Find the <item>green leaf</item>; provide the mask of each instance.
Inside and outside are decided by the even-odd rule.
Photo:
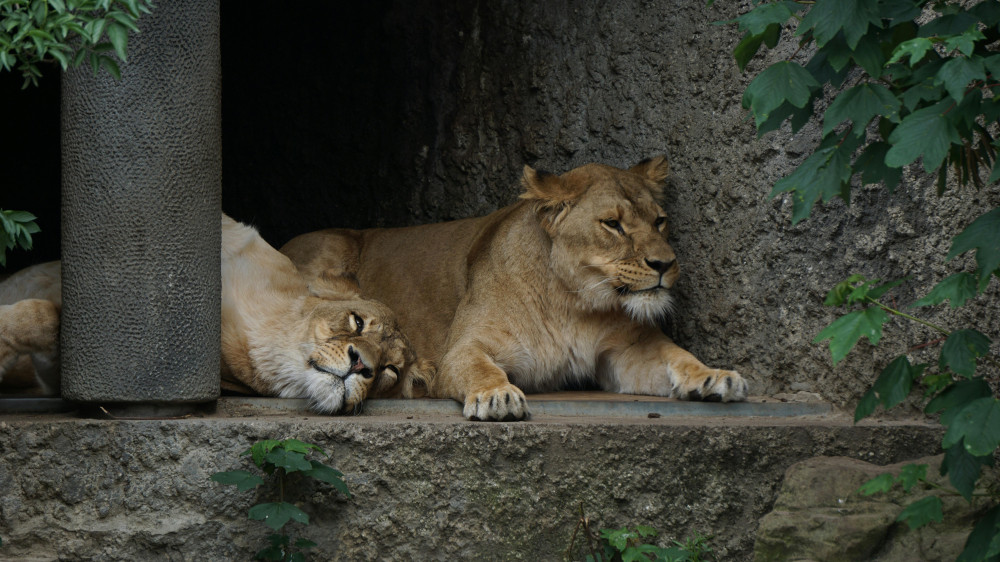
[[[975,249],[980,285],[984,287],[984,283],[989,280],[990,275],[1000,267],[1000,207],[997,207],[974,220],[965,230],[954,238],[946,259],[950,260],[967,251]]]
[[[881,373],[872,388],[885,408],[889,409],[899,404],[909,395],[913,382],[921,376],[927,365],[923,364],[913,366],[905,356],[899,356],[888,365]]]
[[[925,481],[928,465],[924,464],[909,464],[902,467],[899,475],[898,480],[905,492],[909,492],[912,487],[921,481]]]
[[[857,283],[865,281],[865,278],[859,274],[853,274],[845,280],[835,285],[827,295],[824,302],[824,306],[840,306],[847,302],[847,298],[853,291]]]
[[[254,464],[259,467],[263,466],[265,455],[282,443],[277,440],[269,439],[259,441],[253,444],[250,449],[241,453],[242,456],[251,455]]]
[[[860,66],[873,78],[879,78],[882,74],[883,67],[886,62],[886,58],[879,43],[878,37],[868,34],[862,37],[852,55],[856,63]]]
[[[895,478],[892,474],[884,473],[870,480],[861,486],[858,491],[861,495],[868,496],[889,491],[895,482]]]
[[[992,462],[992,457],[975,457],[966,451],[963,442],[959,442],[945,450],[945,456],[941,466],[941,475],[948,475],[950,483],[968,501],[972,501],[972,495],[981,472],[981,468],[988,460]]]
[[[772,197],[782,192],[792,192],[793,211],[792,218],[793,225],[808,217],[815,202],[820,199],[825,203],[838,195],[849,202],[850,186],[849,181],[852,174],[850,158],[860,142],[860,137],[849,136],[838,143],[836,138],[831,136],[790,175],[776,182],[770,195]],[[828,143],[833,146],[823,146]]]
[[[900,122],[899,112],[901,105],[900,101],[885,87],[879,84],[864,83],[846,90],[836,97],[824,114],[823,136],[827,135],[840,123],[849,119],[853,124],[853,133],[858,136],[864,135],[866,127],[873,117],[881,115],[886,117],[891,121]]]
[[[949,37],[945,41],[946,50],[950,51],[957,50],[967,57],[971,55],[975,48],[975,42],[987,38],[974,26],[961,34]]]
[[[316,451],[326,455],[322,448],[316,445],[300,441],[296,439],[286,439],[280,443],[280,447],[290,452],[296,452],[306,454],[312,451]]]
[[[933,49],[933,44],[930,39],[923,37],[919,37],[902,42],[896,46],[887,64],[891,64],[899,62],[905,57],[910,56],[909,65],[912,66],[924,58],[927,52]]]
[[[892,167],[900,167],[911,163],[919,157],[923,156],[925,171],[931,172],[940,166],[952,144],[961,144],[961,139],[953,124],[943,114],[948,108],[947,104],[939,103],[933,106],[915,111],[904,118],[889,137],[889,143],[893,145],[886,154],[885,165]]]
[[[957,558],[956,562],[979,562],[985,560],[990,551],[993,542],[1000,529],[1000,505],[996,505],[986,512],[976,523],[965,544],[963,551]]]
[[[870,24],[876,27],[881,27],[881,20],[878,15],[878,9],[876,3],[866,0],[817,0],[800,24],[796,34],[801,35],[812,28],[817,46],[821,48],[834,37],[842,31],[848,44],[853,51],[860,39],[867,31]]]
[[[810,73],[797,63],[788,61],[782,61],[772,65],[760,73],[748,86],[743,97],[743,107],[751,110],[755,117],[756,125],[765,122],[771,112],[779,107],[786,101],[797,107],[802,108],[810,101],[812,89],[820,89],[820,85]]]
[[[263,521],[267,526],[276,531],[280,529],[290,520],[305,524],[309,524],[309,518],[307,514],[292,504],[285,502],[271,503],[259,504],[251,507],[248,513],[249,519],[254,520]]]
[[[937,75],[939,80],[943,83],[950,96],[957,101],[961,101],[970,83],[975,80],[986,80],[986,74],[982,59],[978,57],[956,57],[947,61],[941,68]]]
[[[966,301],[976,296],[977,292],[977,285],[975,277],[971,273],[962,272],[949,276],[939,283],[923,298],[915,302],[912,306],[931,306],[939,304],[945,300],[950,300],[950,307],[954,309],[963,306]]]
[[[762,34],[754,35],[749,33],[745,35],[738,45],[733,49],[733,54],[739,69],[742,73],[749,62],[757,53],[762,43],[765,43],[770,46],[774,46],[777,42],[781,29],[779,24],[772,24]]]
[[[930,414],[941,412],[941,424],[948,427],[964,406],[978,398],[992,397],[992,390],[982,377],[969,380],[961,380],[949,386],[926,405],[924,412]]]
[[[942,505],[941,499],[936,496],[928,496],[917,501],[911,504],[904,509],[897,518],[896,521],[901,522],[906,522],[911,530],[919,528],[931,522],[940,522],[943,520]]]
[[[855,172],[862,174],[862,184],[883,183],[891,194],[900,183],[902,176],[902,169],[897,167],[889,167],[885,165],[885,156],[890,148],[889,144],[882,142],[875,142],[869,144],[855,162],[853,167]]]
[[[246,471],[240,470],[227,472],[217,472],[210,477],[211,480],[226,485],[236,485],[240,492],[246,491],[254,488],[265,481],[258,476]]]
[[[316,547],[318,544],[310,540],[303,538],[298,538],[294,544],[295,548],[302,549],[304,550]]]
[[[629,538],[635,538],[638,536],[626,528],[619,529],[602,529],[600,532],[600,536],[620,552],[624,550],[627,547]]]
[[[871,307],[853,312],[839,318],[826,328],[814,339],[814,344],[826,340],[830,340],[829,346],[832,354],[834,365],[845,357],[861,337],[867,337],[871,345],[876,345],[882,337],[882,326],[888,319],[886,314],[880,307]]]
[[[265,460],[277,467],[284,469],[286,473],[310,470],[312,466],[302,453],[287,450],[280,448],[276,448],[265,455]]]
[[[879,403],[878,397],[872,389],[869,389],[863,396],[856,407],[854,418],[855,423],[872,414]]]
[[[639,536],[644,538],[649,537],[654,537],[658,535],[658,533],[656,529],[652,527],[644,525],[637,525],[635,529]]]
[[[966,451],[974,456],[984,456],[992,453],[1000,444],[1000,404],[995,398],[988,397],[978,399],[970,403],[960,410],[948,428],[942,443],[942,448],[948,448],[963,440]]]
[[[988,353],[991,342],[984,334],[972,329],[953,331],[947,338],[940,354],[939,367],[943,369],[947,367],[957,374],[970,378],[974,375],[976,364],[976,359]]]
[[[759,5],[749,12],[733,20],[720,23],[737,23],[739,31],[745,31],[752,35],[760,35],[773,25],[781,25],[788,21],[793,15],[793,8],[796,12],[802,8],[791,2],[778,2],[776,3],[768,3]]]
[[[342,473],[317,461],[311,460],[310,463],[312,468],[303,471],[303,474],[332,485],[336,489],[347,497],[352,497],[346,484],[342,479],[343,475]]]
[[[107,27],[108,37],[119,59],[125,62],[127,55],[127,50],[128,30],[122,25],[116,22],[112,22]]]
[[[140,31],[135,22],[135,19],[128,14],[119,10],[113,10],[108,12],[107,16],[111,19],[115,20],[117,23],[134,32],[139,33]]]
[[[111,57],[105,56],[100,56],[98,60],[99,67],[107,70],[116,80],[121,81],[121,73],[117,63]]]

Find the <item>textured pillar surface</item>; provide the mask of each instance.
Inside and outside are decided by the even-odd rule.
[[[63,257],[62,386],[64,398],[93,403],[175,403],[211,401],[219,395],[221,132],[221,76],[218,0],[173,0],[157,3],[152,14],[139,18],[140,34],[130,34],[128,60],[119,83],[103,71],[96,78],[87,65],[65,75],[62,92],[62,253]]]

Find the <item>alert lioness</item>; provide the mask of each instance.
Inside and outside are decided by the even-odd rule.
[[[346,282],[325,283],[320,278],[308,286],[289,259],[267,244],[254,229],[221,215],[222,242],[221,253],[222,299],[221,361],[224,388],[250,389],[262,395],[309,398],[311,408],[320,413],[342,413],[357,407],[368,396],[421,396],[434,369],[430,362],[418,358],[399,329],[393,313],[381,303],[360,297],[356,286]],[[54,356],[58,339],[60,296],[60,262],[51,262],[20,271],[0,285],[0,379],[34,375],[29,355]],[[49,393],[58,392],[58,380],[42,385]]]
[[[672,309],[670,289],[680,274],[676,257],[668,242],[665,214],[658,202],[669,170],[666,160],[660,156],[625,170],[593,163],[557,176],[524,167],[522,200],[484,217],[398,229],[326,230],[299,236],[282,248],[307,279],[356,275],[365,294],[384,302],[398,313],[401,326],[411,336],[419,355],[436,361],[439,369],[430,394],[463,402],[465,417],[477,420],[522,419],[529,414],[523,391],[547,391],[575,380],[592,380],[609,391],[677,397],[690,400],[733,401],[747,398],[747,383],[737,372],[707,367],[664,335],[655,322]]]

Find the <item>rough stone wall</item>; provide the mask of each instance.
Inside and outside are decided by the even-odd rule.
[[[558,173],[593,160],[624,167],[650,155],[667,153],[675,174],[666,200],[672,239],[681,261],[680,314],[674,325],[675,337],[709,364],[740,369],[756,394],[795,391],[816,392],[837,404],[850,408],[891,357],[937,337],[927,329],[893,322],[877,351],[864,343],[835,369],[825,347],[810,342],[836,315],[821,304],[827,289],[853,272],[886,279],[913,276],[897,293],[900,306],[913,301],[941,278],[972,263],[964,258],[942,266],[951,238],[974,217],[1000,203],[998,187],[936,197],[929,179],[912,174],[894,195],[872,187],[857,190],[852,207],[837,201],[814,211],[812,219],[790,226],[790,200],[768,198],[772,183],[792,170],[817,139],[815,126],[792,136],[786,128],[758,140],[740,102],[744,86],[766,63],[789,56],[785,51],[751,63],[749,76],[740,75],[730,53],[739,37],[734,27],[711,25],[748,9],[750,3],[720,1],[707,9],[703,0],[528,2],[417,1],[373,2],[314,14],[283,49],[270,53],[255,48],[266,3],[253,2],[223,11],[225,169],[223,206],[235,217],[258,224],[269,241],[278,246],[295,234],[324,227],[398,226],[484,214],[513,201],[524,163]],[[996,280],[985,298],[955,315],[942,306],[928,312],[928,319],[955,328],[972,321],[1000,347],[1000,313]],[[916,360],[935,362],[937,357],[917,353]]]
[[[552,417],[521,423],[467,423],[458,416],[408,419],[375,417],[333,418],[308,415],[238,419],[212,418],[164,421],[88,421],[56,416],[8,417],[0,423],[0,560],[248,560],[265,544],[268,531],[261,523],[246,520],[248,507],[273,498],[210,482],[211,473],[251,467],[239,454],[257,439],[293,437],[318,444],[333,454],[328,462],[343,472],[353,497],[348,500],[325,486],[289,485],[289,498],[310,514],[310,526],[296,530],[319,544],[310,560],[557,560],[568,546],[582,504],[595,529],[643,524],[659,529],[662,541],[698,533],[715,535],[711,542],[720,561],[750,560],[759,519],[769,511],[789,465],[816,455],[846,456],[886,464],[937,451],[941,428],[919,425],[853,425],[835,420],[728,422],[720,419],[654,420],[597,423]]]

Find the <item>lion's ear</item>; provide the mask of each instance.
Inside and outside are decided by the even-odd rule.
[[[533,200],[539,203],[541,208],[555,208],[576,198],[579,194],[577,189],[573,189],[572,185],[559,176],[548,172],[536,170],[526,164],[523,171],[522,184],[525,191],[520,197],[524,199]]]
[[[628,170],[653,182],[659,187],[661,193],[666,180],[669,174],[669,164],[666,157],[661,155],[643,160]]]
[[[312,295],[321,298],[331,300],[352,300],[360,298],[361,292],[359,284],[355,276],[338,272],[332,269],[326,269],[319,276],[308,283],[308,289]]]

